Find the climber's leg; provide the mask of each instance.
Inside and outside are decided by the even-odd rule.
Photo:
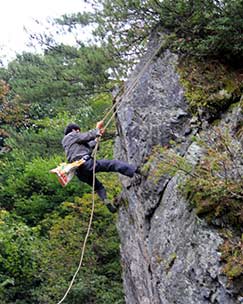
[[[95,190],[98,195],[100,198],[104,203],[108,209],[109,211],[113,213],[117,211],[117,207],[114,206],[112,202],[107,199],[107,197],[106,190],[101,182],[96,178],[95,179]],[[90,185],[91,186],[93,186],[93,172],[91,169],[92,165],[88,163],[85,165],[83,165],[79,167],[76,171],[76,174],[79,179],[80,180]]]
[[[123,161],[117,160],[97,160],[96,163],[96,172],[117,172],[124,175],[131,177],[133,177],[135,172],[136,172],[136,166],[132,165],[129,164]]]
[[[134,165],[130,165],[125,162],[117,160],[97,160],[96,163],[95,168],[95,172],[118,172],[124,175],[131,177],[133,177],[136,172],[136,168]],[[76,170],[76,174],[79,179],[80,180],[92,186],[93,182],[93,159],[89,159],[82,165]],[[107,207],[111,212],[115,212],[117,211],[117,207],[111,202],[107,199],[106,191],[102,183],[96,178],[95,179],[95,190],[101,199]]]
[[[90,185],[91,187],[93,184],[93,172],[85,169],[85,165],[81,165],[76,171],[76,174],[80,181],[84,182]],[[102,183],[96,178],[95,179],[95,190],[103,202],[107,197],[106,192],[106,191]]]

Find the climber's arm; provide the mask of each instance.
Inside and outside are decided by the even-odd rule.
[[[99,121],[101,122],[97,122],[96,129],[91,130],[83,133],[77,132],[77,143],[85,143],[93,141],[95,141],[96,138],[103,135],[104,133],[103,125],[103,121]]]

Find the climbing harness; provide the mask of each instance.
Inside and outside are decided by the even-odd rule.
[[[112,120],[119,110],[122,103],[121,101],[125,99],[125,98],[136,86],[140,77],[144,72],[157,54],[159,53],[164,44],[162,42],[152,55],[138,74],[126,92],[124,92],[124,87],[118,91],[116,95],[113,99],[113,105],[104,117],[102,121],[108,120],[103,129],[105,130],[108,127]],[[64,301],[68,294],[71,289],[75,279],[82,265],[85,250],[87,241],[90,233],[93,218],[94,212],[95,202],[95,174],[96,160],[97,152],[99,144],[100,137],[97,137],[97,141],[92,153],[93,161],[93,172],[92,195],[92,207],[88,227],[84,241],[81,252],[80,261],[76,271],[73,276],[68,288],[65,293],[62,299],[57,303],[60,304]],[[112,112],[112,114],[109,119],[108,118]]]

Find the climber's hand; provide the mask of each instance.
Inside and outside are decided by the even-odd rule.
[[[100,129],[99,129],[101,137],[104,133],[106,131],[104,130],[106,129],[102,128]]]
[[[104,121],[102,120],[98,122],[97,121],[96,128],[98,128],[100,130],[104,128]]]
[[[104,126],[104,121],[103,120],[98,122],[97,121],[96,128],[100,129],[99,130],[100,136],[102,136],[103,135],[105,131]]]

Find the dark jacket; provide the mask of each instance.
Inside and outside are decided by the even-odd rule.
[[[73,131],[66,135],[64,137],[62,141],[62,145],[65,151],[65,152],[68,162],[72,162],[81,158],[86,155],[91,155],[93,149],[96,143],[95,138],[100,135],[99,134],[99,129],[94,129],[87,132],[83,133]]]

